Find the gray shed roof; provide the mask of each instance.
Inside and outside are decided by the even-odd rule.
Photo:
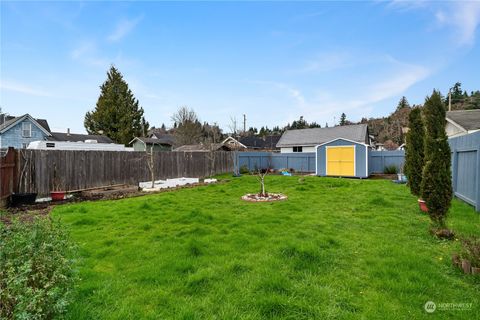
[[[277,147],[308,146],[315,146],[338,138],[342,138],[361,143],[368,143],[368,128],[367,124],[360,124],[358,125],[351,125],[322,128],[301,129],[293,130],[287,130],[282,136],[277,145]]]
[[[475,110],[467,110],[451,111],[447,112],[447,118],[451,120],[462,127],[463,129],[468,130],[473,130],[480,129],[480,108]]]

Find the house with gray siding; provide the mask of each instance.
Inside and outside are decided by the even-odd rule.
[[[367,124],[360,124],[356,125],[350,125],[321,128],[286,130],[276,145],[279,148],[281,153],[314,153],[317,146],[336,139],[341,138],[364,144],[371,145],[371,143]]]
[[[446,132],[448,137],[456,137],[480,131],[480,110],[476,109],[477,110],[465,110],[451,111],[447,112],[446,117]]]
[[[5,149],[11,147],[19,149],[27,147],[30,142],[42,140],[46,140],[52,136],[47,122],[42,119],[35,119],[28,114],[17,117],[3,117],[4,121],[0,125],[0,149]]]

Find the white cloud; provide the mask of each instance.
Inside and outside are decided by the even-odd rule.
[[[52,95],[48,92],[42,89],[36,88],[29,85],[16,82],[15,81],[1,80],[0,85],[0,89],[2,90],[16,92],[28,95],[39,96],[48,97],[52,97]]]
[[[125,19],[120,21],[117,25],[115,29],[107,38],[108,41],[112,42],[116,42],[122,39],[132,31],[136,26],[143,18],[143,16],[141,16],[134,19]]]
[[[394,9],[404,11],[415,10],[413,9],[423,8],[428,4],[428,0],[393,0],[389,2],[387,6]],[[382,0],[378,2],[383,2],[383,0]]]
[[[92,66],[97,66],[104,67],[108,66],[109,62],[108,60],[99,56],[97,48],[93,41],[85,41],[80,44],[70,52],[70,55],[73,60],[78,61],[84,64]]]
[[[294,86],[279,82],[271,81],[249,81],[257,84],[268,85],[283,91],[285,96],[290,98],[289,102],[278,105],[278,112],[289,116],[284,120],[290,122],[302,114],[310,121],[317,121],[323,125],[326,120],[330,125],[334,124],[334,117],[336,122],[343,111],[348,115],[349,119],[358,120],[362,117],[369,117],[376,104],[383,101],[402,95],[411,87],[431,75],[432,71],[424,66],[404,63],[388,55],[384,55],[382,61],[388,64],[388,72],[370,76],[370,83],[361,78],[354,79],[351,86],[339,92],[337,88],[318,88],[312,91],[304,91]],[[277,99],[273,95],[271,99]]]
[[[284,83],[272,81],[255,80],[253,81],[247,81],[247,82],[255,84],[265,85],[269,85],[281,90],[290,98],[294,101],[299,105],[303,105],[305,102],[305,98],[300,90],[297,89],[291,86]]]
[[[375,103],[404,93],[410,87],[429,76],[431,72],[428,68],[421,66],[404,64],[402,67],[403,70],[392,77],[379,82],[373,85],[371,85],[368,91],[371,92],[366,98],[368,103]]]
[[[325,72],[347,67],[353,65],[353,60],[350,54],[346,52],[332,52],[328,53],[323,53],[319,55],[314,59],[308,61],[304,67],[299,70],[302,72]]]
[[[442,25],[450,25],[454,27],[457,40],[460,45],[473,45],[475,41],[476,30],[480,24],[480,1],[460,1],[452,4],[452,9],[451,7],[448,14],[443,11],[438,11],[436,15],[437,22],[438,22]]]

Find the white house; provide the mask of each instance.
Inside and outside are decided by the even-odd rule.
[[[480,112],[479,108],[474,110],[465,110],[451,111],[447,112],[446,119],[447,123],[446,126],[446,132],[448,137],[454,137],[463,135],[475,132],[480,130]]]
[[[315,147],[330,141],[341,138],[360,143],[371,145],[367,124],[359,124],[357,125],[350,125],[321,128],[287,130],[282,136],[277,144],[277,148],[280,148],[281,153],[315,153]]]

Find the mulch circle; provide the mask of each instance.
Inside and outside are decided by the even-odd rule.
[[[252,202],[266,202],[277,201],[286,200],[288,197],[286,195],[273,193],[269,193],[265,195],[257,194],[247,194],[241,197],[242,200]]]

